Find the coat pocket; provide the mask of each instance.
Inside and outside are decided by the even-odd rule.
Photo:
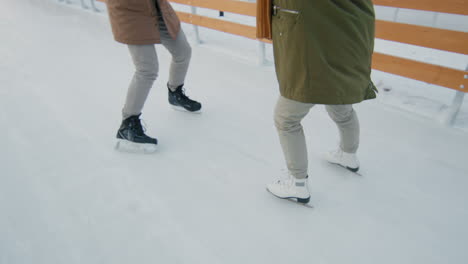
[[[288,8],[277,8],[273,15],[273,46],[276,72],[279,83],[281,94],[286,97],[291,98],[298,98],[298,95],[303,93],[304,87],[308,87],[308,77],[309,71],[307,50],[308,46],[304,39],[305,32],[304,19],[301,9],[288,6]]]
[[[294,30],[300,21],[302,16],[301,12],[297,10],[283,8],[275,5],[273,9],[273,30],[277,35],[282,36],[288,35],[290,31]]]

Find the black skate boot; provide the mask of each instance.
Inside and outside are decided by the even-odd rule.
[[[175,109],[180,110],[184,110],[190,112],[200,112],[201,108],[201,104],[199,102],[192,100],[188,97],[186,96],[183,88],[183,84],[179,86],[178,86],[176,90],[172,92],[168,85],[168,98],[169,102]]]
[[[139,118],[140,115],[134,115],[136,116],[131,116],[124,120],[122,122],[117,134],[117,140],[116,149],[125,151],[130,152],[139,152],[150,153],[156,151],[157,139],[149,137],[145,134]]]

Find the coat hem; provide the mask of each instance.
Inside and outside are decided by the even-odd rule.
[[[332,99],[326,99],[320,96],[314,97],[309,97],[305,98],[302,96],[292,96],[287,94],[281,93],[282,96],[286,98],[291,100],[296,101],[303,103],[315,104],[328,105],[343,105],[356,104],[366,100],[375,99],[376,97],[375,95],[366,98],[361,96],[357,97],[335,97]]]

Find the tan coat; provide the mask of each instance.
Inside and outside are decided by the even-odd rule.
[[[175,12],[167,0],[106,0],[110,21],[114,37],[116,41],[126,44],[140,45],[161,43],[155,1],[158,1],[164,21],[171,37],[175,39],[180,30],[180,22]]]

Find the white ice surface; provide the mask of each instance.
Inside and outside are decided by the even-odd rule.
[[[359,153],[362,169],[360,177],[325,162],[320,157],[321,153],[337,145],[337,132],[335,126],[321,106],[315,107],[303,122],[309,147],[311,200],[312,210],[273,197],[265,191],[265,184],[285,174],[284,163],[272,119],[272,113],[278,91],[274,67],[256,65],[256,42],[208,30],[202,30],[205,45],[193,45],[193,58],[186,84],[189,95],[203,103],[204,111],[200,116],[172,110],[167,103],[165,84],[168,72],[169,54],[158,46],[161,72],[143,112],[149,133],[160,140],[159,150],[153,156],[114,152],[115,134],[120,122],[120,111],[133,68],[126,46],[113,42],[107,17],[48,0],[0,0],[0,264],[145,263],[245,263],[396,264],[465,263],[468,258],[468,207],[468,165],[466,161],[468,150],[468,112],[465,104],[455,128],[443,127],[430,116],[452,96],[453,91],[377,72],[374,77],[376,82],[393,88],[390,93],[381,92],[379,99],[356,105],[361,123],[362,138]],[[190,25],[183,26],[191,42],[195,39]]]

